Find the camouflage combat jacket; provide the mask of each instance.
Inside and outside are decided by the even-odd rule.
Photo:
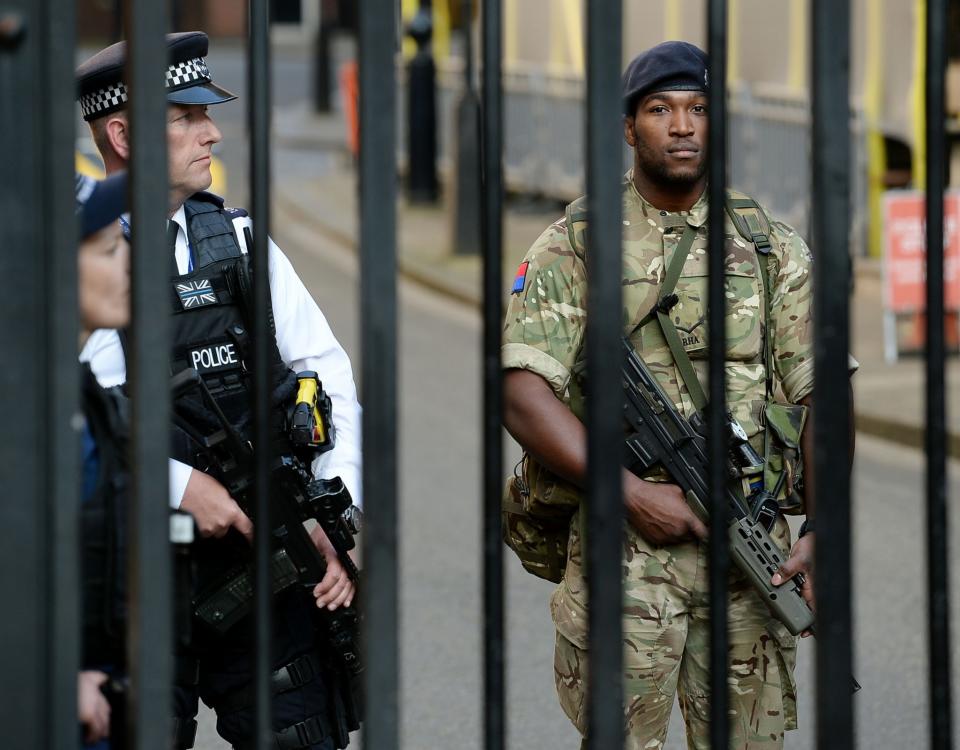
[[[675,290],[680,300],[670,312],[705,390],[707,382],[707,204],[705,195],[688,211],[674,213],[657,210],[636,191],[630,171],[623,180],[623,330],[679,410],[689,416],[695,409],[656,319],[637,330],[636,326],[657,303],[661,282],[687,225],[698,229]],[[519,274],[506,313],[502,352],[503,367],[526,369],[541,375],[579,418],[584,418],[575,375],[585,332],[587,281],[585,259],[572,243],[566,216],[547,228],[524,257],[522,289]],[[764,293],[761,260],[752,244],[743,239],[726,217],[726,291],[728,299],[726,369],[728,403],[734,415],[761,452],[762,418],[766,395],[766,367],[764,361]],[[796,231],[782,222],[771,220],[769,275],[772,287],[770,305],[773,330],[774,396],[794,404],[811,392],[813,384],[812,261],[809,249]]]

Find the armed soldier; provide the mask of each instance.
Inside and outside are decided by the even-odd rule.
[[[667,42],[634,58],[623,76],[624,136],[634,153],[634,165],[623,181],[623,316],[625,336],[679,412],[689,417],[704,408],[708,337],[705,329],[707,288],[707,57],[699,48],[683,42]],[[726,211],[727,397],[730,410],[763,462],[762,475],[753,478],[752,491],[765,493],[770,536],[790,555],[770,582],[777,586],[803,572],[802,597],[812,606],[815,497],[802,491],[801,476],[810,477],[810,411],[813,383],[811,253],[803,241],[788,225],[772,219],[749,197],[731,192],[726,205],[708,208]],[[690,748],[709,748],[707,528],[662,469],[639,475],[623,470],[625,512],[623,625],[627,747],[637,750],[663,747],[675,694],[679,699]],[[552,507],[555,513],[578,508],[586,476],[584,331],[588,290],[585,202],[580,198],[535,242],[519,268],[506,315],[502,354],[505,373],[505,425],[525,450],[523,471],[511,481],[506,508]],[[771,612],[740,570],[733,570],[729,580],[731,748],[781,748],[785,731],[796,727],[795,682],[796,639]],[[560,583],[550,601],[556,629],[555,678],[561,706],[582,735],[586,736],[587,607],[579,512],[574,512],[560,545],[525,557],[537,544],[536,536],[508,523],[510,542],[528,568]],[[785,514],[807,513],[807,520],[792,548]],[[556,551],[567,545],[567,557],[556,561]]]
[[[196,368],[223,413],[247,440],[251,426],[248,362],[252,322],[246,258],[250,219],[244,210],[226,208],[222,199],[205,191],[211,184],[211,149],[222,137],[207,107],[237,98],[214,83],[205,62],[209,40],[201,31],[167,35],[169,65],[166,75],[169,172],[168,245],[171,257],[172,372]],[[350,606],[356,589],[344,563],[320,526],[310,534],[325,563],[325,574],[311,592],[289,586],[275,598],[273,716],[278,748],[326,750],[347,745],[347,732],[356,728],[356,714],[345,710],[328,641],[317,638],[313,614],[318,606],[330,611]],[[275,339],[271,355],[271,391],[274,395],[273,421],[277,440],[296,393],[297,380],[292,371],[318,372],[336,418],[336,445],[313,462],[313,472],[322,478],[339,478],[360,505],[360,412],[349,359],[333,335],[326,320],[282,252],[271,241],[268,262]],[[205,472],[206,460],[182,433],[176,433],[170,472],[171,504],[193,514],[203,539],[198,546],[200,589],[217,592],[236,580],[236,569],[248,559],[252,522],[221,483]],[[252,742],[253,708],[251,664],[252,624],[248,616],[225,633],[198,627],[195,637],[200,662],[198,684],[182,684],[176,709],[181,723],[179,747],[191,747],[198,695],[218,712],[217,732],[239,749]],[[120,42],[96,54],[77,69],[80,105],[109,174],[124,167],[130,156],[129,125],[126,116],[127,88],[123,80],[126,45]],[[124,334],[109,330],[90,338],[84,353],[101,383],[112,384],[125,381]],[[197,418],[211,426],[217,421],[201,406]]]

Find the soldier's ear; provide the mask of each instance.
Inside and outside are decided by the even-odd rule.
[[[635,117],[632,115],[626,115],[623,119],[624,138],[627,144],[632,148],[636,146]]]

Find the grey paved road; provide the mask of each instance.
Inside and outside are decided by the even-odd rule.
[[[479,748],[481,720],[481,611],[479,525],[479,325],[473,313],[412,286],[402,286],[400,328],[402,350],[400,428],[398,434],[401,456],[401,554],[403,747],[407,750]],[[857,675],[865,689],[857,697],[858,746],[868,748],[925,747],[925,614],[923,573],[922,456],[869,438],[860,440],[856,481]],[[509,560],[509,621],[510,747],[577,747],[576,738],[554,701],[551,671],[552,633],[546,603],[551,587],[530,577]],[[285,223],[283,212],[277,212],[274,233],[327,313],[345,346],[358,363],[354,259],[320,241],[306,228]],[[813,749],[811,643],[805,642],[801,654],[801,729],[789,736],[787,748]],[[684,746],[676,715],[668,749],[678,750]],[[198,748],[220,748],[217,742],[205,739]],[[953,533],[954,550],[960,539]]]

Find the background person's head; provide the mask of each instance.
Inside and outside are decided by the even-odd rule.
[[[634,179],[638,186],[670,193],[695,194],[702,192],[707,166],[707,56],[702,50],[687,42],[665,42],[641,53],[629,64],[623,75],[624,138],[634,151]]]
[[[130,318],[130,304],[129,245],[123,234],[119,218],[126,210],[127,177],[125,172],[119,172],[99,182],[78,174],[76,188],[77,214],[80,231],[80,240],[78,250],[78,298],[81,348],[94,330],[102,328],[115,329],[126,327]]]
[[[166,80],[168,108],[167,125],[170,192],[170,211],[174,211],[190,196],[209,187],[212,180],[210,169],[213,145],[221,140],[221,133],[207,112],[207,106],[236,99],[235,95],[214,84],[204,59],[208,51],[208,37],[202,31],[167,34],[168,62]],[[125,42],[119,42],[101,51],[80,65],[76,71],[81,109],[85,120],[89,123],[93,137],[108,173],[125,168],[130,156],[130,131],[126,114],[128,91],[123,79],[127,48]]]

